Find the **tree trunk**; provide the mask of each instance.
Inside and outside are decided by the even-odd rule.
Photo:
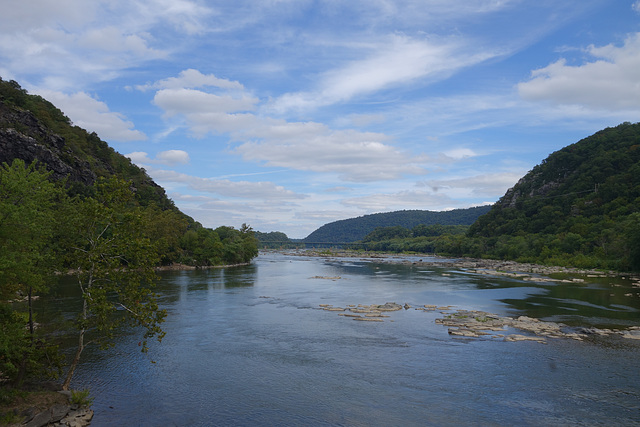
[[[65,380],[62,386],[62,390],[68,390],[72,378],[75,370],[79,362],[82,353],[85,347],[84,340],[84,335],[86,331],[85,326],[82,326],[79,331],[78,346],[76,353],[67,373]],[[82,321],[85,323],[88,315],[88,310],[86,296],[83,295],[83,302]]]
[[[30,335],[30,344],[31,350],[33,350],[34,342],[34,324],[33,319],[32,296],[32,288],[30,285],[28,288],[28,323]],[[23,354],[21,362],[19,368],[14,384],[14,386],[18,388],[21,387],[26,375],[27,363],[28,356],[29,358],[30,351],[25,350]]]
[[[30,335],[31,342],[32,346],[34,342],[34,328],[33,315],[32,294],[32,286],[28,286],[28,319]]]
[[[83,327],[80,331],[78,345],[74,358],[70,366],[66,377],[62,387],[63,390],[68,390],[72,378],[75,370],[79,362],[81,354],[84,349],[84,338],[85,330]]]

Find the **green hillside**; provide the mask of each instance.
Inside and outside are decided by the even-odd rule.
[[[144,209],[145,221],[148,237],[158,242],[162,264],[180,263],[198,266],[205,266],[246,262],[257,255],[257,243],[249,226],[239,230],[228,227],[221,227],[215,230],[208,229],[180,211],[167,196],[164,189],[155,183],[144,170],[113,149],[95,133],[90,133],[74,124],[54,105],[40,96],[28,94],[16,81],[5,81],[0,78],[0,165],[10,165],[18,159],[29,165],[35,162],[48,171],[52,180],[64,183],[68,197],[93,197],[96,193],[96,184],[109,179],[118,179],[128,182],[130,188],[135,194],[134,203]]]
[[[361,240],[377,228],[399,226],[407,229],[411,229],[419,225],[470,225],[480,216],[488,212],[490,208],[489,206],[478,207],[440,212],[421,210],[407,210],[374,214],[332,222],[322,226],[305,238],[302,242],[313,243],[336,243],[355,242]]]
[[[495,257],[537,261],[555,264],[624,269],[640,269],[640,124],[624,123],[616,127],[605,129],[552,154],[528,173],[494,205],[489,213],[479,218],[470,228],[468,236],[476,239],[474,252],[478,255],[485,254]]]
[[[465,231],[463,227],[448,228],[441,226],[412,227],[385,224],[362,238],[360,243],[370,250],[401,252],[411,251],[480,258],[504,259],[550,265],[610,269],[621,271],[640,270],[640,124],[624,123],[614,128],[608,128],[552,154],[528,173],[495,204]],[[342,222],[339,226],[346,227],[356,223]]]

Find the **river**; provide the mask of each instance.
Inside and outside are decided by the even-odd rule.
[[[494,336],[475,338],[453,337],[436,320],[457,309],[482,310],[504,316],[526,315],[581,326],[622,328],[640,325],[640,290],[628,280],[616,278],[587,278],[580,284],[523,281],[515,278],[493,277],[450,268],[389,263],[369,259],[296,256],[284,253],[263,253],[249,266],[207,270],[163,272],[157,290],[168,317],[162,328],[168,333],[161,343],[151,343],[149,354],[140,353],[136,331],[120,331],[114,347],[105,351],[90,347],[86,350],[71,387],[78,389],[89,388],[94,399],[94,426],[287,426],[479,426],[640,425],[640,341],[615,336],[589,337],[583,341],[549,338],[546,344],[528,341],[510,343]],[[321,308],[320,304],[334,306],[384,304],[389,301],[412,307],[391,313],[381,322],[358,321]],[[47,298],[69,317],[78,297],[70,286]],[[452,306],[450,310],[415,310],[425,305]]]

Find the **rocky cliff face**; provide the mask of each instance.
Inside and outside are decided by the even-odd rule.
[[[52,133],[39,122],[31,112],[7,106],[0,101],[0,163],[11,163],[15,158],[23,160],[28,164],[36,160],[51,171],[54,179],[61,179],[67,177],[72,181],[76,181],[86,185],[92,185],[96,178],[88,163],[77,158],[67,146],[64,138]]]
[[[514,186],[507,190],[504,196],[499,199],[497,205],[504,207],[515,208],[518,199],[523,196],[533,197],[537,196],[544,197],[553,190],[559,187],[562,183],[560,179],[556,180],[538,182],[539,180],[537,174],[530,172],[518,181]]]

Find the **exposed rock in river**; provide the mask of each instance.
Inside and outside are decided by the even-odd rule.
[[[414,309],[426,312],[440,310],[446,317],[434,319],[436,323],[448,327],[449,335],[471,338],[478,338],[482,337],[497,338],[510,342],[517,341],[533,341],[543,343],[547,343],[547,338],[583,340],[587,337],[595,335],[604,336],[609,336],[613,335],[631,339],[640,339],[640,327],[631,327],[626,330],[601,329],[592,327],[588,328],[571,328],[561,323],[551,322],[525,316],[520,316],[516,318],[504,317],[494,314],[481,311],[467,310],[458,310],[451,313],[452,306],[440,307],[433,305],[426,305]],[[327,304],[319,304],[320,308],[326,311],[341,312],[337,315],[360,321],[382,322],[391,316],[382,313],[397,311],[410,308],[408,304],[401,305],[393,302],[388,302],[381,305],[374,304],[368,305],[348,305],[344,307],[337,307]],[[527,335],[515,333],[514,329],[529,334]]]

